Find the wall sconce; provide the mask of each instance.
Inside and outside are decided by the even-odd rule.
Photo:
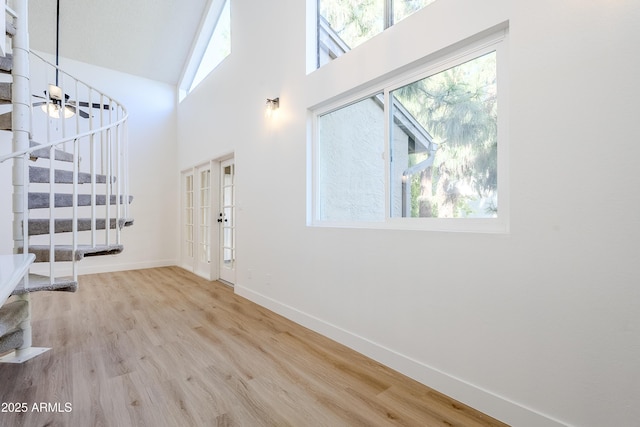
[[[266,103],[266,107],[265,116],[268,117],[273,117],[279,108],[279,97],[278,97],[271,99],[267,99]]]

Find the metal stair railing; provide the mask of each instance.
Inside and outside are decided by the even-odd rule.
[[[37,54],[20,48],[20,37],[16,34],[13,47],[14,70],[13,75],[13,153],[0,157],[0,164],[13,158],[14,252],[21,252],[38,240],[48,246],[49,280],[52,286],[61,275],[56,269],[56,247],[63,245],[71,248],[71,279],[77,282],[77,272],[78,249],[81,244],[85,248],[110,247],[121,244],[121,224],[129,218],[127,112],[123,105],[104,93],[74,77]],[[62,208],[57,200],[60,193],[70,194],[63,189],[69,185],[56,183],[56,168],[64,169],[63,152],[71,156],[70,168],[72,173],[71,205]],[[49,167],[48,185],[29,183],[29,165],[36,161]],[[49,218],[49,232],[47,236],[29,236],[29,219],[46,213]],[[29,192],[39,188],[39,195],[48,198],[48,206],[35,213],[30,211]],[[91,220],[90,237],[79,236],[78,223],[80,212]],[[56,219],[71,217],[72,222],[71,233],[56,234]],[[89,192],[82,192],[79,177],[80,172],[89,174]],[[62,97],[49,97],[55,75],[55,87],[61,88]],[[90,199],[88,206],[80,206],[78,198],[82,195]],[[104,219],[104,232],[100,233],[97,226],[97,219]],[[59,114],[61,118],[52,118],[47,111]],[[105,198],[104,207],[98,204],[98,198]],[[99,175],[105,184],[98,184]],[[73,117],[63,118],[73,113]]]

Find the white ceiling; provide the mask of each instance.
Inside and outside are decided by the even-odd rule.
[[[60,27],[59,56],[171,84],[177,84],[196,32],[209,0],[60,0]],[[55,54],[56,17],[56,0],[29,0],[29,24],[31,49]]]

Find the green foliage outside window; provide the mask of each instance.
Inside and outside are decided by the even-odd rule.
[[[493,52],[395,90],[393,94],[424,128],[432,135],[437,146],[431,166],[411,176],[411,216],[422,217],[463,217],[470,216],[491,217],[497,214],[497,97],[496,56]],[[428,159],[429,153],[421,152],[409,154],[409,167]]]
[[[328,21],[331,27],[350,48],[354,48],[382,31],[387,27],[405,18],[420,9],[436,0],[393,0],[392,17],[389,17],[389,22],[385,25],[385,6],[391,0],[319,0],[319,14]]]

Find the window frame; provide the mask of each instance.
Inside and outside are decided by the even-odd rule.
[[[510,205],[509,200],[508,141],[508,29],[505,29],[466,45],[450,53],[421,62],[410,70],[396,73],[381,82],[370,85],[357,92],[313,106],[309,109],[310,124],[308,166],[307,226],[323,227],[417,230],[451,232],[505,233],[509,231]],[[392,107],[390,109],[391,91],[446,70],[494,51],[496,52],[496,61],[498,112],[497,183],[499,203],[499,212],[497,218],[425,218],[391,217],[391,163],[389,157],[391,146]],[[319,177],[320,163],[319,118],[324,115],[343,108],[370,97],[380,92],[384,92],[384,135],[385,217],[380,221],[329,221],[320,219],[320,206]]]
[[[210,42],[215,32],[225,7],[228,2],[229,12],[231,15],[231,4],[232,0],[212,0],[209,5],[207,12],[203,17],[198,30],[196,38],[195,38],[178,84],[178,101],[180,102],[199,85],[193,86],[193,83],[203,61]],[[218,66],[230,55],[230,53],[218,63],[209,71],[207,75],[211,73]]]
[[[393,26],[399,21],[396,18],[394,11],[394,0],[382,0],[382,10],[380,11],[382,23],[382,30],[356,46],[348,46],[348,51],[344,52],[345,54],[354,49],[367,42],[372,38],[382,33]],[[320,52],[321,34],[321,0],[315,0],[313,5],[315,18],[315,63],[314,68],[318,69],[327,64],[321,64]],[[409,16],[420,11],[429,6],[437,0],[432,0],[430,3],[410,14],[399,20],[405,19]]]

